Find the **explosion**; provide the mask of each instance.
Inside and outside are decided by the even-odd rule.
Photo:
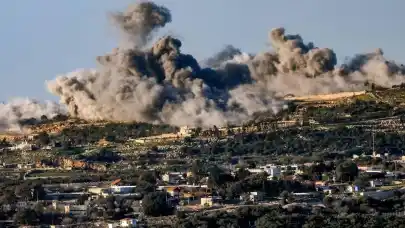
[[[247,121],[255,112],[270,111],[276,113],[285,107],[286,103],[279,98],[287,94],[306,95],[362,90],[367,89],[366,84],[373,83],[380,86],[388,87],[405,82],[405,67],[385,59],[381,50],[367,54],[360,54],[341,66],[337,66],[336,54],[331,49],[315,47],[313,43],[305,44],[300,35],[287,35],[284,28],[273,29],[268,36],[274,50],[254,55],[245,53],[230,45],[206,61],[202,67],[192,55],[181,53],[181,41],[171,36],[161,37],[152,47],[148,46],[154,34],[172,20],[170,10],[163,6],[159,6],[150,1],[130,5],[126,11],[111,13],[111,19],[120,31],[123,41],[111,53],[97,57],[98,69],[83,69],[59,76],[54,80],[46,83],[49,91],[60,98],[61,103],[67,106],[70,116],[88,120],[129,121],[156,123],[164,123],[177,126],[187,125],[204,127],[219,126]],[[43,114],[49,112],[50,108],[44,108]],[[28,116],[24,114],[15,117]]]
[[[153,33],[171,21],[171,15],[168,9],[150,2],[144,2],[129,7],[125,12],[112,14],[112,21],[121,29],[125,42],[111,53],[97,58],[100,68],[93,70],[80,70],[58,78],[48,83],[48,87],[50,91],[61,98],[61,102],[67,105],[71,115],[79,118],[95,120],[126,121],[134,121],[156,123],[165,123],[179,126],[184,125],[208,127],[215,125],[222,126],[228,123],[244,121],[254,112],[268,110],[276,112],[281,108],[283,103],[274,99],[274,95],[263,86],[255,86],[251,80],[241,80],[237,77],[249,78],[249,69],[243,65],[221,69],[202,68],[191,55],[184,54],[180,52],[181,41],[169,36],[161,38],[150,48],[145,48]],[[240,86],[244,83],[249,83],[252,87],[247,89]],[[228,58],[233,57],[235,53],[229,53]],[[234,69],[237,76],[230,75]]]

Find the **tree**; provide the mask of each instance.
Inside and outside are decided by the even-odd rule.
[[[2,194],[0,198],[0,204],[3,205],[8,204],[12,204],[16,202],[17,200],[17,198],[15,194],[10,190],[5,190],[7,191],[3,191]]]
[[[61,114],[59,114],[55,116],[52,118],[52,120],[57,121],[66,121],[68,118],[68,116]]]
[[[46,194],[44,188],[42,187],[43,181],[41,180],[36,180],[32,181],[26,181],[21,184],[16,186],[14,190],[14,194],[18,197],[20,197],[26,200],[41,200],[45,195]]]
[[[24,183],[19,185],[15,187],[14,194],[18,197],[25,199],[23,200],[28,200],[32,199],[33,194],[32,193],[30,184],[27,182]]]
[[[123,204],[123,200],[113,196],[111,196],[106,198],[100,199],[98,200],[97,204],[102,206],[104,208],[102,216],[105,218],[110,219],[118,219],[123,218],[124,215],[131,212],[127,206]]]
[[[190,150],[188,146],[182,146],[179,150],[180,156],[185,157],[188,155],[188,151]]]
[[[179,219],[185,219],[187,217],[185,212],[183,211],[176,210],[176,217]]]
[[[249,176],[250,176],[250,172],[247,170],[243,168],[239,168],[241,169],[238,169],[236,173],[236,177],[238,180],[242,180]]]
[[[214,125],[213,128],[213,132],[214,136],[218,138],[219,136],[220,138],[220,132],[216,125]]]
[[[79,205],[84,205],[85,203],[88,199],[88,195],[81,195],[81,197],[80,195],[76,201]]]
[[[115,142],[116,140],[116,136],[114,135],[109,135],[105,137],[105,140],[109,142]]]
[[[283,205],[287,204],[287,199],[288,199],[290,194],[289,193],[288,191],[283,191],[283,193],[282,191],[280,195],[281,199],[280,204]]]
[[[327,208],[332,207],[333,203],[333,198],[328,196],[326,196],[325,198],[324,196],[323,202],[324,204]]]
[[[357,166],[354,162],[350,161],[346,161],[341,163],[336,167],[336,179],[340,181],[353,181],[358,175],[359,171]]]
[[[143,181],[147,182],[151,184],[156,184],[156,182],[157,176],[155,172],[147,171],[146,171],[142,173],[139,178],[139,181]]]
[[[277,213],[273,212],[265,215],[256,220],[255,224],[256,228],[272,228],[285,227],[287,226],[286,221],[287,223],[287,220]]]
[[[48,117],[46,115],[42,115],[40,118],[42,122],[44,122],[48,121]]]
[[[196,137],[200,136],[202,132],[202,128],[200,127],[196,127],[198,128],[195,128],[193,132],[191,137]]]
[[[43,184],[37,183],[35,183],[32,188],[32,196],[33,200],[40,200],[44,198],[46,194],[45,190],[42,185]]]
[[[50,138],[48,134],[49,133],[43,132],[42,132],[38,134],[37,137],[36,141],[39,145],[44,146],[48,145],[50,142]]]
[[[184,139],[184,143],[191,143],[192,142],[192,138],[189,136],[185,136],[187,137],[184,137],[183,141]]]
[[[310,216],[303,227],[306,228],[326,227],[327,227],[328,224],[325,222],[325,218],[322,216],[313,215],[311,216]]]
[[[43,202],[39,202],[35,204],[34,208],[33,208],[36,213],[39,214],[43,214],[44,210],[45,207]]]
[[[369,186],[369,179],[368,177],[364,175],[360,175],[354,182],[354,185],[358,186],[359,188],[364,189],[364,188]]]
[[[213,187],[219,187],[225,185],[226,183],[234,181],[234,177],[230,174],[226,173],[225,174],[223,170],[216,166],[214,166],[209,169],[208,185],[212,188]]]
[[[193,161],[191,169],[191,171],[193,175],[194,176],[198,176],[202,175],[203,170],[202,169],[203,166],[202,165],[200,161],[198,160],[194,160],[196,161]]]
[[[227,191],[226,194],[227,198],[232,199],[237,196],[241,194],[242,192],[243,194],[243,188],[242,183],[238,182],[232,184],[225,190]]]
[[[156,186],[148,182],[144,181],[138,181],[136,188],[136,191],[143,194],[150,192],[156,191],[155,190]]]
[[[148,194],[147,194],[142,201],[143,212],[147,215],[154,216],[160,216],[167,215],[171,213],[171,209],[168,204],[167,202],[167,198],[168,198],[167,192],[153,192]]]
[[[13,146],[5,139],[7,138],[3,138],[0,142],[0,148],[3,148]]]
[[[39,216],[34,210],[30,209],[26,209],[24,210],[18,211],[14,216],[14,222],[18,224],[25,225],[37,225],[39,221]]]

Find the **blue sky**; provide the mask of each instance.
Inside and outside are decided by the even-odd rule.
[[[316,46],[333,48],[340,60],[357,53],[372,51],[379,47],[383,49],[387,57],[405,63],[405,55],[403,42],[405,38],[405,28],[401,25],[405,20],[404,8],[405,1],[401,0],[378,1],[362,0],[345,0],[335,1],[313,0],[300,1],[270,0],[254,0],[250,1],[234,0],[157,0],[156,3],[163,4],[172,10],[173,22],[159,34],[171,34],[181,39],[183,43],[182,51],[192,54],[199,60],[207,58],[227,44],[231,44],[247,52],[256,52],[268,50],[267,36],[270,29],[282,26],[291,34],[300,34],[306,42],[313,41]],[[116,36],[106,17],[108,11],[122,9],[134,0],[13,0],[1,2],[0,15],[1,40],[0,45],[1,54],[0,69],[0,100],[6,100],[13,97],[25,96],[40,99],[57,99],[47,92],[44,82],[53,79],[56,75],[66,73],[75,69],[95,66],[95,57],[109,51],[115,46]]]

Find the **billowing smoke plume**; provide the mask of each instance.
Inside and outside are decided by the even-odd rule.
[[[265,53],[254,56],[248,61],[244,60],[244,64],[249,67],[251,78],[259,83],[265,84],[268,89],[281,95],[290,94],[301,95],[320,94],[336,92],[359,90],[367,88],[365,85],[369,83],[373,83],[379,86],[388,87],[405,82],[405,69],[403,65],[399,65],[384,58],[382,52],[379,48],[373,53],[364,54],[358,55],[351,59],[340,67],[336,67],[336,55],[331,49],[325,48],[316,48],[312,43],[304,44],[302,38],[298,35],[285,35],[283,27],[271,31],[270,36],[271,43],[276,53]]]
[[[207,67],[213,68],[217,68],[221,67],[221,64],[227,61],[232,60],[237,56],[242,55],[242,52],[238,49],[231,45],[228,45],[224,47],[225,48],[210,58],[205,61],[206,68]]]
[[[155,31],[171,21],[170,11],[164,7],[158,6],[151,2],[145,2],[130,6],[125,12],[114,13],[112,18],[126,38],[126,45],[115,49],[111,53],[96,58],[100,66],[97,70],[80,70],[58,77],[53,81],[48,82],[48,87],[51,92],[61,98],[61,102],[67,105],[71,115],[81,118],[94,120],[137,121],[178,125],[206,126],[219,125],[247,120],[254,113],[260,111],[271,111],[276,112],[285,106],[283,102],[275,99],[276,95],[282,96],[287,94],[304,95],[364,89],[366,83],[370,82],[387,87],[404,82],[405,67],[384,60],[381,50],[371,54],[359,55],[340,67],[336,67],[336,55],[331,49],[317,48],[311,43],[305,44],[299,35],[286,35],[283,27],[270,31],[270,40],[275,52],[267,52],[255,55],[246,54],[231,46],[226,46],[225,49],[206,61],[203,69],[192,56],[180,52],[181,41],[169,36],[161,38],[150,48],[145,47]]]
[[[179,51],[182,44],[179,40],[169,36],[159,39],[152,47],[145,51],[144,46],[150,38],[152,33],[172,20],[168,9],[156,5],[150,2],[145,2],[129,7],[127,11],[114,14],[114,20],[125,36],[130,38],[133,48],[119,47],[109,54],[97,58],[100,67],[96,70],[80,70],[58,78],[48,83],[48,87],[51,92],[61,97],[61,101],[67,105],[71,115],[87,119],[96,119],[127,121],[142,121],[156,123],[167,123],[176,125],[210,126],[245,120],[255,111],[270,110],[278,111],[281,106],[268,91],[262,89],[245,91],[241,95],[236,89],[240,83],[240,79],[228,79],[222,76],[232,71],[233,66],[220,73],[216,70],[210,69],[201,69],[197,61],[190,55],[183,54]],[[242,67],[246,74],[240,76],[248,78],[249,74],[248,67],[235,65],[235,70],[239,72]],[[229,60],[237,53],[232,52],[218,59]],[[215,86],[217,82],[230,87]],[[234,80],[231,86],[227,81]]]
[[[154,33],[171,21],[172,17],[168,9],[150,2],[131,5],[126,11],[112,13],[111,18],[123,37],[122,43],[110,53],[97,57],[99,68],[90,70],[78,70],[58,77],[54,80],[47,83],[48,89],[60,98],[72,116],[91,120],[134,121],[156,123],[165,123],[179,126],[186,125],[208,127],[215,125],[221,126],[230,123],[240,123],[250,118],[252,114],[262,111],[271,111],[275,113],[285,106],[284,102],[277,98],[289,94],[299,95],[322,94],[334,92],[361,90],[368,88],[368,84],[373,83],[378,86],[389,87],[405,82],[405,67],[385,59],[380,48],[372,53],[358,55],[338,67],[335,53],[331,49],[315,47],[313,43],[305,44],[300,35],[287,35],[282,27],[271,31],[269,37],[274,50],[254,55],[245,53],[230,45],[204,62],[203,67],[191,56],[180,52],[181,41],[170,36],[161,37],[152,47],[148,46],[153,37]],[[7,104],[0,104],[0,130],[10,129],[21,130],[21,120],[28,119],[50,118],[64,111],[63,106],[52,103],[40,103],[26,99],[12,101]]]
[[[0,131],[7,131],[22,132],[24,129],[21,123],[23,120],[36,119],[52,118],[57,115],[66,112],[59,104],[53,102],[49,102],[41,103],[37,101],[28,99],[14,99],[6,104],[0,103]]]
[[[130,5],[126,11],[122,12],[116,12],[111,14],[111,18],[113,22],[117,25],[122,33],[124,40],[124,45],[130,48],[134,48],[135,47],[140,48],[147,44],[156,29],[163,27],[168,23],[171,22],[171,16],[170,12],[167,8],[150,3],[142,3],[138,4]]]

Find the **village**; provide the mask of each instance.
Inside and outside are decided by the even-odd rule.
[[[217,166],[216,175],[210,169],[199,172],[193,166],[175,171],[162,172],[161,166],[149,165],[142,175],[149,175],[148,182],[151,186],[146,190],[138,185],[129,185],[120,178],[108,181],[104,180],[83,182],[61,181],[75,179],[75,176],[101,175],[113,170],[125,170],[129,162],[110,163],[115,152],[107,152],[106,148],[110,148],[114,143],[103,138],[94,145],[74,145],[68,149],[87,147],[85,151],[98,150],[98,155],[107,158],[106,162],[93,161],[84,159],[76,159],[70,156],[57,156],[51,159],[30,160],[30,162],[3,163],[0,168],[5,178],[18,179],[32,183],[33,188],[29,189],[31,197],[22,198],[18,196],[9,203],[2,202],[4,212],[27,210],[42,207],[42,213],[50,212],[58,214],[64,221],[87,221],[91,218],[98,220],[97,224],[101,227],[134,227],[146,223],[145,208],[143,204],[145,194],[156,193],[166,193],[165,202],[168,208],[185,213],[193,213],[223,210],[227,211],[251,205],[273,206],[278,205],[284,207],[325,208],[325,199],[352,199],[369,198],[380,201],[389,199],[405,192],[405,156],[397,156],[388,153],[354,154],[349,160],[336,165],[334,160],[329,160],[292,164],[283,164],[279,161],[267,164],[245,162],[243,158],[236,157],[229,162]],[[155,144],[160,148],[167,143],[171,146],[200,143],[210,143],[215,139],[221,141],[233,139],[239,134],[248,134],[246,129],[234,128],[232,137],[225,133],[215,134],[215,132],[229,132],[229,128],[208,130],[213,134],[209,138],[196,136],[195,129],[188,127],[181,127],[177,133],[167,133],[153,137],[128,138],[128,142],[146,149]],[[9,140],[7,145],[2,148],[2,153],[15,154],[34,154],[63,149],[60,142],[50,142],[46,145],[38,145],[38,133],[18,139]],[[243,187],[235,190],[233,184],[251,179],[255,181],[259,180],[263,181],[263,186]],[[281,183],[295,183],[296,187],[282,188],[271,194],[265,185]],[[112,209],[108,207],[119,208],[128,212],[118,216],[123,218],[116,220],[104,214]],[[98,205],[111,199],[115,202],[114,206]],[[224,191],[224,182],[231,183]],[[13,223],[13,220],[4,220],[3,223]],[[383,164],[392,162],[393,168]],[[160,150],[158,154],[169,153]],[[85,224],[85,222],[78,222],[73,224]],[[50,227],[58,227],[51,223]]]
[[[325,211],[356,210],[361,207],[362,213],[378,212],[388,216],[404,216],[405,174],[405,159],[403,137],[404,124],[401,109],[385,105],[385,109],[375,108],[375,103],[358,103],[370,93],[360,92],[321,96],[287,98],[295,102],[296,108],[276,117],[260,119],[239,126],[213,127],[208,129],[194,128],[189,126],[177,127],[131,123],[88,122],[74,119],[52,120],[44,118],[42,123],[27,126],[23,132],[6,132],[0,136],[0,177],[2,181],[0,199],[2,207],[0,223],[7,225],[18,223],[34,226],[39,221],[52,227],[74,226],[101,227],[156,227],[175,224],[192,215],[223,212],[230,213],[253,207],[278,208],[289,213],[297,210],[310,214],[318,210]],[[356,99],[342,104],[344,108],[334,108],[343,102],[335,99]],[[364,112],[363,108],[373,108],[368,112]],[[343,204],[351,206],[335,206]]]

